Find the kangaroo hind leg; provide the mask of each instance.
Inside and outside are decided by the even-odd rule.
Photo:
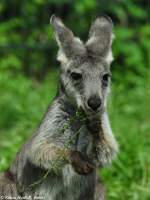
[[[0,176],[0,196],[3,200],[8,199],[8,197],[13,199],[14,198],[18,196],[16,185],[13,179],[13,178],[12,174],[8,171],[7,172],[1,173]]]

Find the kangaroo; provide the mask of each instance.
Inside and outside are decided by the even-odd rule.
[[[7,171],[0,174],[0,195],[3,199],[14,198],[33,199],[56,200],[104,200],[104,187],[96,173],[97,168],[105,167],[115,158],[118,151],[118,145],[112,133],[106,108],[107,104],[107,97],[109,92],[111,75],[110,70],[110,65],[113,58],[111,48],[113,37],[113,24],[110,18],[106,16],[98,17],[92,24],[89,33],[89,38],[85,44],[71,32],[63,23],[60,18],[53,15],[50,20],[51,25],[54,30],[55,35],[59,48],[57,59],[61,62],[61,66],[60,81],[57,95],[53,102],[49,107],[40,125],[32,137],[26,142],[18,153],[15,160]]]

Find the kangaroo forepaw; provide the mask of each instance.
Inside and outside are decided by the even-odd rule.
[[[72,151],[70,156],[71,164],[73,168],[78,174],[82,175],[86,175],[90,174],[93,170],[93,165],[92,165],[87,157],[88,156],[83,155],[81,152],[77,151]]]

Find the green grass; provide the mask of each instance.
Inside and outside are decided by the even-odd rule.
[[[146,200],[150,199],[150,159],[149,155],[150,139],[149,135],[150,131],[150,125],[149,118],[150,108],[149,104],[150,100],[150,89],[149,91],[150,79],[146,78],[141,78],[135,86],[131,88],[124,85],[124,80],[117,82],[113,82],[113,85],[110,99],[109,108],[111,122],[115,136],[116,136],[120,147],[120,151],[117,159],[111,167],[101,170],[101,176],[107,188],[107,200]],[[5,170],[10,164],[15,157],[16,153],[21,146],[33,133],[40,121],[50,101],[52,100],[56,93],[58,72],[53,70],[47,77],[47,78],[41,85],[34,80],[30,80],[19,76],[14,76],[7,74],[0,75],[0,91],[1,95],[0,102],[0,111],[1,115],[0,122],[0,171]]]

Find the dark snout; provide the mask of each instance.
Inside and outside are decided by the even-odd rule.
[[[94,111],[96,111],[100,108],[101,104],[101,100],[100,97],[99,97],[95,95],[93,96],[92,96],[89,98],[87,104],[88,102],[88,107]]]

